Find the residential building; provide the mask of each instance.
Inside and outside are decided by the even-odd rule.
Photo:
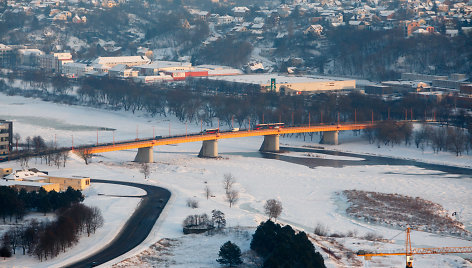
[[[249,8],[242,6],[238,6],[240,7],[234,7],[232,10],[235,16],[246,16],[244,15],[250,11],[250,9]]]
[[[37,66],[39,62],[39,57],[45,54],[44,53],[44,52],[38,49],[30,49],[24,48],[26,49],[19,49],[18,52],[18,59],[17,63],[22,66]]]
[[[39,58],[39,64],[42,69],[47,72],[51,72],[60,73],[62,72],[62,66],[67,63],[73,63],[72,57],[71,53],[67,52],[62,52],[64,53],[53,53],[45,55],[40,55]]]
[[[13,135],[13,123],[9,121],[1,120],[0,121],[0,160],[7,159],[12,149],[13,141],[12,143]]]
[[[314,24],[316,25],[310,25],[304,32],[304,34],[314,34],[319,36],[321,35],[323,30],[323,26],[319,24]]]
[[[12,48],[3,44],[0,44],[0,67],[9,67],[13,65],[14,59],[14,53]]]

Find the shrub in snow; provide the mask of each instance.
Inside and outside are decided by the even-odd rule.
[[[7,258],[8,258],[12,256],[12,253],[10,249],[6,246],[2,246],[0,249],[0,257]]]
[[[314,234],[318,235],[319,236],[327,236],[329,229],[327,226],[320,223],[318,223],[314,229]]]
[[[188,198],[186,203],[188,207],[193,208],[198,208],[199,206],[199,204],[197,200]]]

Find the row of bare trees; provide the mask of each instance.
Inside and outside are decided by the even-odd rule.
[[[415,131],[414,132],[412,123],[408,122],[401,122],[389,120],[387,121],[379,122],[375,129],[368,129],[364,130],[364,134],[368,139],[370,143],[374,143],[376,140],[380,147],[380,143],[393,146],[402,142],[407,146],[411,145],[411,140],[413,139],[415,146],[423,151],[429,146],[433,149],[434,153],[450,151],[454,153],[458,156],[465,152],[469,153],[472,148],[472,134],[464,128],[450,125],[431,125],[426,123],[422,124],[420,128]]]
[[[407,146],[410,142],[413,131],[413,126],[411,122],[402,122],[390,120],[378,122],[374,129],[366,129],[364,132],[370,143],[374,143],[376,139],[378,143],[382,143],[385,145],[389,145],[393,146],[400,143],[404,141]]]
[[[174,115],[182,122],[186,121],[191,123],[211,125],[218,117],[221,124],[232,125],[243,127],[261,122],[283,122],[296,125],[300,124],[333,123],[338,121],[345,122],[393,119],[428,119],[434,117],[439,120],[446,121],[453,121],[450,110],[454,105],[454,98],[446,98],[440,102],[434,102],[415,96],[406,96],[402,99],[394,102],[386,102],[378,96],[363,95],[358,93],[345,94],[318,94],[316,98],[309,96],[289,96],[281,94],[262,93],[259,85],[199,79],[191,79],[180,84],[172,84],[144,85],[126,81],[107,78],[87,78],[79,81],[78,102],[95,106],[107,106],[134,112],[140,110],[147,112],[152,115]],[[461,117],[459,124],[466,124],[465,119]]]
[[[50,166],[55,166],[58,168],[62,167],[66,167],[67,160],[69,159],[69,150],[48,149],[43,150],[37,153],[33,153],[25,151],[17,154],[13,153],[12,156],[18,159],[17,161],[23,169],[28,168],[30,161],[34,158],[37,163],[38,159],[42,165],[44,160],[44,163]]]
[[[58,212],[56,220],[49,222],[39,222],[35,220],[31,221],[28,225],[16,226],[5,233],[2,240],[3,244],[2,248],[6,248],[16,254],[16,250],[20,248],[24,254],[34,255],[40,260],[56,257],[61,251],[65,252],[67,248],[72,246],[78,242],[80,235],[85,233],[89,236],[96,231],[99,227],[103,226],[104,220],[99,208],[95,207],[89,207],[82,204],[74,204],[69,208]]]
[[[13,135],[14,145],[15,149],[11,152],[10,157],[12,159],[16,159],[22,168],[25,169],[29,167],[29,163],[33,158],[37,163],[38,159],[42,165],[44,163],[50,166],[55,166],[58,168],[66,166],[67,161],[69,158],[69,148],[58,148],[54,142],[46,142],[43,137],[39,136],[27,137],[22,141],[20,134],[16,133]]]
[[[449,126],[436,126],[422,125],[420,129],[415,132],[414,139],[416,147],[424,150],[426,146],[430,145],[435,153],[442,151],[449,151],[453,152],[458,156],[462,154],[465,150],[468,154],[472,147],[472,135],[464,129],[459,127]]]

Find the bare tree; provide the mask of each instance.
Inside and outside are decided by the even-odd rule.
[[[101,210],[97,207],[91,207],[91,219],[89,223],[87,223],[87,233],[89,233],[89,228],[92,233],[95,233],[96,229],[97,229],[103,226],[104,222],[104,219],[102,215]]]
[[[89,161],[92,157],[92,155],[90,149],[86,148],[84,149],[78,150],[77,152],[80,158],[82,158],[85,162],[86,165],[88,165]]]
[[[16,146],[16,150],[18,150],[18,144],[21,139],[21,137],[19,133],[15,133],[13,136],[13,138],[15,141]]]
[[[144,175],[145,180],[147,180],[151,173],[151,171],[150,167],[148,163],[143,163],[141,166],[140,172]]]
[[[447,143],[449,148],[451,148],[451,151],[455,152],[457,156],[461,155],[465,148],[467,142],[467,138],[465,133],[463,129],[459,128],[452,127],[447,129]]]
[[[52,158],[53,161],[55,166],[57,166],[58,170],[61,167],[62,163],[62,159],[61,152],[54,152],[49,154],[49,157]]]
[[[207,214],[203,214],[199,215],[195,214],[196,215],[189,215],[183,222],[183,227],[199,226],[206,225],[206,226],[210,225],[210,221],[208,216]]]
[[[274,218],[275,221],[280,215],[282,211],[282,203],[279,201],[274,199],[270,199],[268,200],[267,200],[264,206],[265,213],[268,217],[269,215],[269,219]]]
[[[231,208],[233,204],[235,204],[239,199],[239,192],[236,190],[231,190],[226,194],[226,198]]]
[[[224,174],[223,185],[225,190],[226,196],[231,191],[232,187],[235,182],[235,177],[230,173],[226,173],[228,174]]]
[[[206,199],[208,200],[212,193],[208,185],[206,185],[204,190],[205,192]]]
[[[25,169],[29,167],[29,162],[31,158],[29,155],[23,154],[25,155],[20,156],[17,161],[19,162],[22,169]]]
[[[30,150],[31,145],[32,141],[31,137],[27,136],[29,137],[26,138],[27,150]]]
[[[61,154],[61,155],[63,162],[63,167],[66,167],[66,163],[69,157],[69,151],[63,151]]]

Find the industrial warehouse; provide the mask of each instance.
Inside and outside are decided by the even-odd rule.
[[[274,74],[252,74],[250,75],[239,75],[215,77],[211,77],[210,79],[222,80],[231,82],[251,84],[259,85],[262,91],[273,91],[291,95],[298,95],[302,94],[305,95],[324,92],[343,91],[348,91],[356,89],[356,80],[330,79],[305,76],[286,76]]]

